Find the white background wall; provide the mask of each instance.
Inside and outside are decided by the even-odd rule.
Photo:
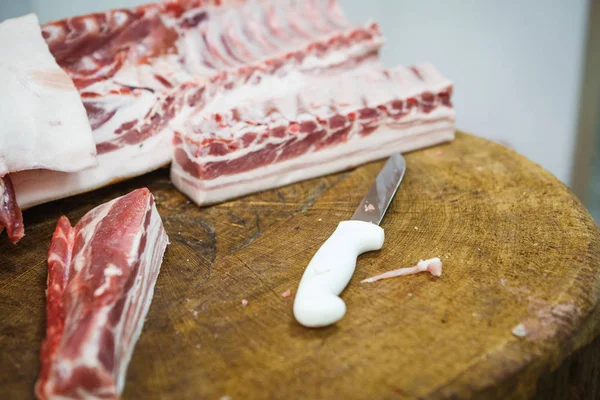
[[[455,101],[458,128],[495,140],[510,144],[519,151],[551,171],[560,179],[568,183],[572,166],[580,83],[583,67],[588,0],[380,0],[376,1],[354,0],[340,0],[348,16],[354,21],[364,21],[368,16],[379,22],[387,40],[382,57],[389,66],[399,63],[408,64],[431,61],[455,83]],[[42,22],[82,13],[145,3],[143,0],[0,0],[0,19],[34,10]]]
[[[400,0],[378,1],[340,0],[349,18],[359,21],[369,16],[379,22],[387,41],[383,51],[383,59],[388,64],[409,64],[430,61],[455,84],[454,101],[456,107],[458,128],[492,139],[510,143],[517,150],[544,166],[567,184],[570,176],[577,125],[579,92],[583,68],[588,4],[586,0]]]

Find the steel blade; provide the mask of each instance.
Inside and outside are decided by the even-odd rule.
[[[366,196],[364,197],[351,219],[369,222],[379,225],[385,214],[397,190],[401,183],[405,173],[406,165],[404,157],[399,153],[394,153],[389,158],[378,175],[375,181],[370,188]]]

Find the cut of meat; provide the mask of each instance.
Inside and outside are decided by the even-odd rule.
[[[434,258],[426,260],[420,260],[416,266],[407,268],[400,268],[395,270],[389,271],[379,275],[369,278],[362,280],[361,283],[372,283],[380,280],[387,279],[395,277],[403,276],[415,274],[423,272],[427,272],[431,273],[434,277],[440,277],[442,274],[442,263],[439,257]]]
[[[96,151],[89,122],[78,92],[69,77],[57,64],[43,39],[37,17],[32,14],[24,17],[5,21],[0,24],[0,117],[0,176],[19,171],[39,168],[70,172],[83,170],[96,164]]]
[[[41,348],[41,371],[35,394],[41,399],[117,398],[123,389],[127,367],[140,334],[152,299],[155,284],[168,240],[151,193],[146,189],[140,189],[96,208],[85,215],[74,228],[65,216],[59,220],[50,246],[48,262],[47,317],[47,334]]]
[[[68,172],[79,171],[96,165],[96,150],[89,122],[78,92],[68,75],[59,67],[45,43],[37,17],[31,14],[24,17],[3,21],[0,25],[0,116],[0,233],[5,227],[12,243],[18,242],[24,233],[22,218],[9,175],[21,171],[41,168]]]
[[[283,75],[292,70],[319,71],[325,69],[365,63],[378,63],[377,54],[383,40],[376,24],[370,23],[360,27],[351,27],[333,0],[298,1],[294,0],[217,1],[180,0],[148,5],[129,10],[118,10],[68,19],[48,24],[43,27],[44,36],[57,61],[75,82],[87,111],[98,153],[98,167],[73,174],[64,174],[48,171],[34,171],[13,176],[19,205],[23,208],[90,190],[165,166],[171,161],[172,130],[167,126],[182,110],[182,98],[192,99],[206,83],[217,82],[224,88],[242,85],[266,75]]]
[[[7,174],[4,178],[0,177],[0,233],[6,228],[8,236],[12,243],[17,243],[24,235],[24,229],[21,211],[16,203],[14,189],[10,178]]]
[[[255,84],[233,89],[222,96],[208,95],[206,100],[178,115],[171,125],[175,135],[174,159],[171,174],[172,182],[198,204],[207,204],[222,201],[245,194],[331,173],[384,157],[396,151],[403,152],[449,140],[454,137],[455,114],[451,103],[452,85],[430,63],[410,68],[398,67],[387,71],[365,64],[333,73],[294,71],[282,76],[264,76]]]

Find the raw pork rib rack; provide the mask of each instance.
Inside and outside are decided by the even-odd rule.
[[[75,82],[86,108],[96,142],[98,167],[69,174],[40,170],[17,173],[12,177],[19,205],[23,208],[90,190],[162,167],[172,161],[172,182],[199,204],[207,204],[341,170],[386,156],[395,151],[407,151],[453,139],[454,113],[451,103],[452,85],[429,65],[384,70],[377,56],[383,40],[376,23],[354,26],[347,21],[335,0],[178,0],[135,8],[73,18],[45,25],[42,30],[53,56]]]
[[[74,228],[65,216],[59,220],[51,242],[48,261],[49,266],[47,298],[47,335],[41,350],[41,374],[35,390],[39,399],[117,398],[123,389],[127,367],[140,334],[151,302],[155,284],[168,240],[151,193],[146,189],[139,189],[96,208],[83,217]]]

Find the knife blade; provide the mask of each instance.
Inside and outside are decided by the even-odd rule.
[[[393,153],[385,164],[367,193],[357,208],[351,219],[370,222],[379,226],[395,194],[401,183],[405,173],[406,165],[404,157],[398,153]]]
[[[337,228],[314,255],[303,274],[294,301],[294,316],[299,323],[307,327],[322,327],[336,323],[345,315],[346,305],[339,295],[347,285],[353,274],[358,256],[366,251],[380,250],[384,241],[384,231],[379,225],[402,181],[406,170],[405,159],[398,153],[393,153],[387,161],[350,220],[340,222]]]

